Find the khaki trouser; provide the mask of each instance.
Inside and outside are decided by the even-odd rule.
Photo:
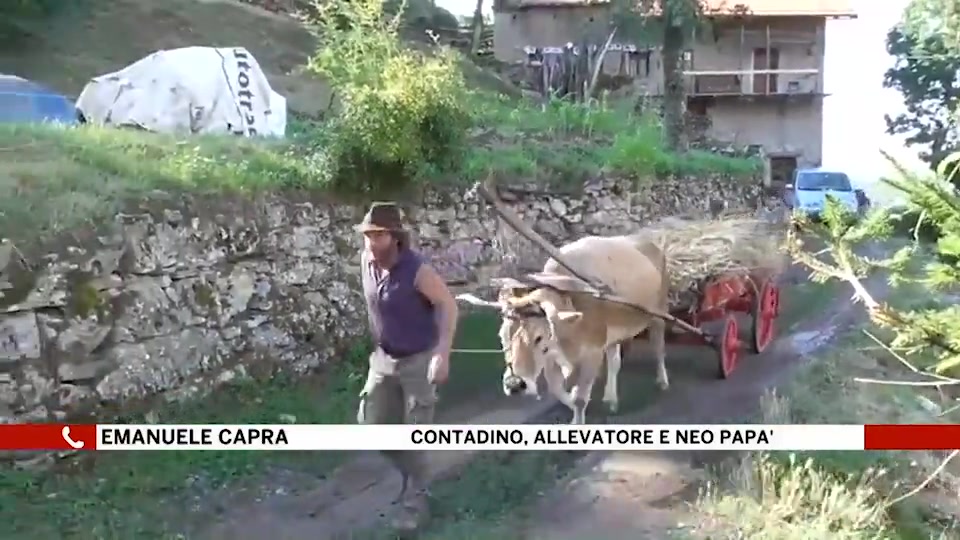
[[[361,393],[357,419],[359,424],[433,424],[435,404],[437,400],[436,387],[427,379],[432,352],[427,352],[399,359],[391,357],[379,349],[371,354],[367,380]],[[426,489],[428,467],[424,451],[382,451],[383,455],[410,481],[414,493]]]

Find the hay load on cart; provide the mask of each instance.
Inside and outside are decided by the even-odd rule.
[[[735,216],[708,220],[670,218],[644,228],[639,234],[660,238],[664,246],[670,280],[670,311],[672,315],[699,329],[715,321],[723,321],[720,333],[713,335],[702,332],[674,332],[669,335],[671,342],[682,344],[705,344],[714,346],[719,352],[719,375],[725,378],[732,373],[739,361],[741,345],[741,329],[736,314],[744,314],[750,317],[747,343],[752,353],[762,353],[775,337],[775,323],[780,311],[780,296],[777,280],[789,262],[784,246],[786,231],[783,225],[752,217]]]
[[[660,240],[664,246],[670,282],[671,304],[678,307],[689,307],[700,295],[709,282],[719,276],[755,277],[760,273],[780,274],[788,262],[783,246],[785,232],[781,226],[759,219],[744,217],[730,217],[706,220],[670,218],[643,228],[638,234]]]

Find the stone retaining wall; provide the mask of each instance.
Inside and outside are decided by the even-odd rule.
[[[169,195],[144,202],[142,211],[121,215],[97,233],[65,235],[40,258],[23,256],[36,250],[6,242],[0,244],[0,422],[60,420],[78,410],[166,392],[174,399],[195,395],[248,372],[252,366],[263,365],[304,372],[331,360],[365,328],[357,276],[360,239],[352,228],[366,209],[280,197],[228,201]],[[527,195],[513,197],[512,206],[545,237],[558,243],[587,234],[611,234],[636,230],[645,223],[663,216],[706,212],[711,198],[725,200],[730,210],[748,207],[758,198],[759,182],[714,178],[655,181],[636,192],[628,181],[602,179],[586,185],[581,196]],[[519,267],[541,264],[544,258],[505,231],[482,201],[455,192],[433,192],[408,213],[417,225],[417,240],[452,285],[469,288]]]

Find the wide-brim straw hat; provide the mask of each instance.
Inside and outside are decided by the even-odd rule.
[[[380,231],[385,232],[405,232],[403,212],[396,203],[390,202],[374,202],[366,214],[360,224],[356,225],[355,229],[359,232],[363,233]]]

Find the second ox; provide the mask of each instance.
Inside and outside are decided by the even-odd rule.
[[[665,361],[665,320],[630,306],[594,297],[586,284],[564,267],[573,267],[579,273],[608,286],[616,296],[626,302],[660,313],[667,312],[669,282],[663,248],[647,238],[636,236],[588,236],[559,248],[564,265],[551,258],[540,273],[529,275],[525,281],[504,280],[497,301],[485,301],[468,294],[457,297],[473,304],[499,309],[503,318],[499,334],[507,364],[501,381],[506,394],[538,394],[537,381],[542,372],[551,394],[573,411],[573,424],[585,424],[585,413],[595,381],[605,357],[608,366],[603,400],[613,412],[618,406],[617,378],[621,365],[621,345],[646,330],[657,360],[657,383],[664,390],[669,384]]]

